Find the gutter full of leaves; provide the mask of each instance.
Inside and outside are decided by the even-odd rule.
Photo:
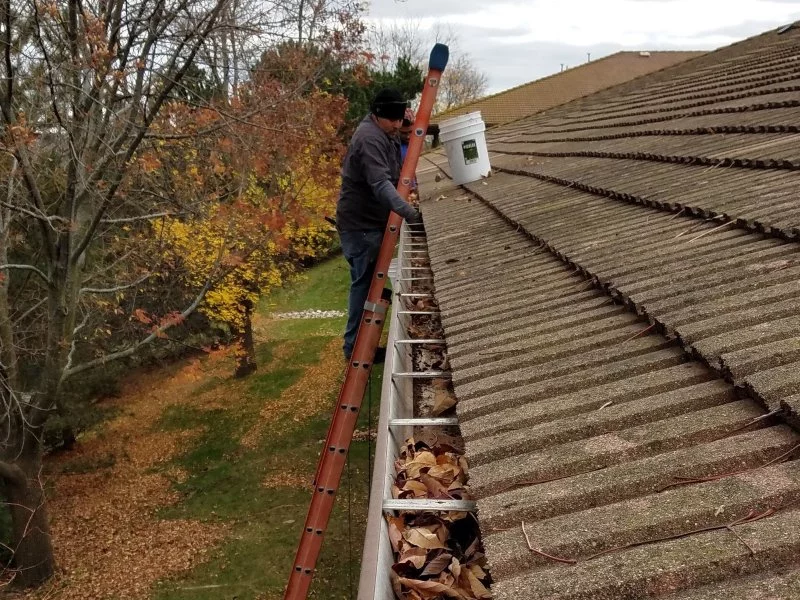
[[[390,539],[395,558],[391,574],[392,586],[397,600],[436,600],[440,599],[481,600],[492,598],[489,588],[491,582],[482,548],[477,520],[471,512],[401,512],[396,516],[387,516]],[[408,439],[395,464],[393,496],[397,498],[461,499],[472,500],[467,490],[468,466],[465,457],[455,448],[442,442],[430,446],[423,442]]]

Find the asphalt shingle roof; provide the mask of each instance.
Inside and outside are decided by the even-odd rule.
[[[675,599],[800,598],[800,483],[798,417],[800,406],[800,153],[800,32],[796,27],[781,35],[770,32],[659,72],[488,132],[493,177],[458,188],[433,176],[450,170],[442,153],[429,154],[419,176],[436,296],[441,308],[462,429],[497,598],[616,599],[661,597]]]

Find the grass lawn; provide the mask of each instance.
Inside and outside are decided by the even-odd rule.
[[[184,500],[162,513],[163,518],[222,520],[232,525],[231,534],[209,563],[196,567],[189,575],[157,585],[153,598],[160,600],[280,598],[286,583],[310,499],[310,483],[338,393],[341,374],[327,386],[323,408],[299,420],[290,409],[275,416],[253,448],[243,448],[239,440],[259,418],[264,405],[278,400],[285,391],[298,383],[332,345],[337,349],[344,318],[325,319],[267,320],[260,323],[259,371],[250,377],[248,395],[240,400],[236,410],[203,411],[191,410],[165,414],[159,426],[166,428],[190,429],[200,427],[206,432],[191,449],[176,459],[177,465],[191,475],[176,487]],[[356,598],[368,498],[368,442],[360,441],[351,445],[349,466],[339,492],[312,589],[311,598]],[[298,311],[308,309],[345,310],[349,278],[347,264],[337,256],[300,275],[293,285],[262,301],[262,313]],[[377,419],[381,373],[373,373],[372,427]],[[370,417],[365,404],[359,427],[366,429]]]
[[[262,301],[261,308],[264,313],[274,312],[275,313],[297,311],[309,309],[332,310],[346,311],[349,283],[349,267],[340,254],[323,262],[311,269],[299,275],[292,284],[277,291]]]
[[[56,582],[27,596],[30,600],[86,598],[149,598],[153,600],[269,600],[282,598],[310,500],[310,485],[343,376],[340,338],[345,319],[271,319],[269,313],[310,309],[345,310],[349,277],[346,262],[338,256],[302,274],[291,286],[262,301],[256,325],[258,371],[245,380],[232,379],[232,356],[204,356],[146,376],[124,388],[122,397],[111,401],[120,413],[80,442],[80,455],[60,459],[52,464],[54,498],[51,507],[57,553],[63,572]],[[350,446],[349,465],[341,485],[312,588],[311,598],[338,599],[356,598],[367,506],[371,442],[357,441]],[[375,369],[358,429],[376,428],[382,369]],[[77,539],[90,521],[93,539]],[[96,465],[75,475],[75,464]],[[129,501],[138,501],[141,510],[119,506]],[[129,582],[135,579],[141,591],[133,592]],[[147,484],[154,492],[138,493]]]

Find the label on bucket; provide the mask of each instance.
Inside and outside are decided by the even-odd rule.
[[[467,165],[477,163],[479,159],[477,144],[475,140],[476,139],[467,140],[462,143],[462,151],[466,166]]]

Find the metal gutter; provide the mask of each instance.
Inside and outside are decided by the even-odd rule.
[[[384,501],[392,500],[391,488],[393,476],[393,465],[399,454],[399,446],[414,430],[410,424],[397,424],[398,419],[413,419],[413,378],[396,378],[394,374],[411,371],[411,344],[397,342],[408,338],[408,327],[411,317],[399,309],[398,294],[406,293],[411,284],[399,277],[403,269],[410,266],[410,256],[407,252],[410,237],[405,223],[401,230],[397,262],[389,272],[396,300],[391,314],[386,359],[384,368],[372,483],[357,600],[394,600],[394,594],[390,579],[390,573],[394,558],[388,534],[388,524],[383,517]]]

